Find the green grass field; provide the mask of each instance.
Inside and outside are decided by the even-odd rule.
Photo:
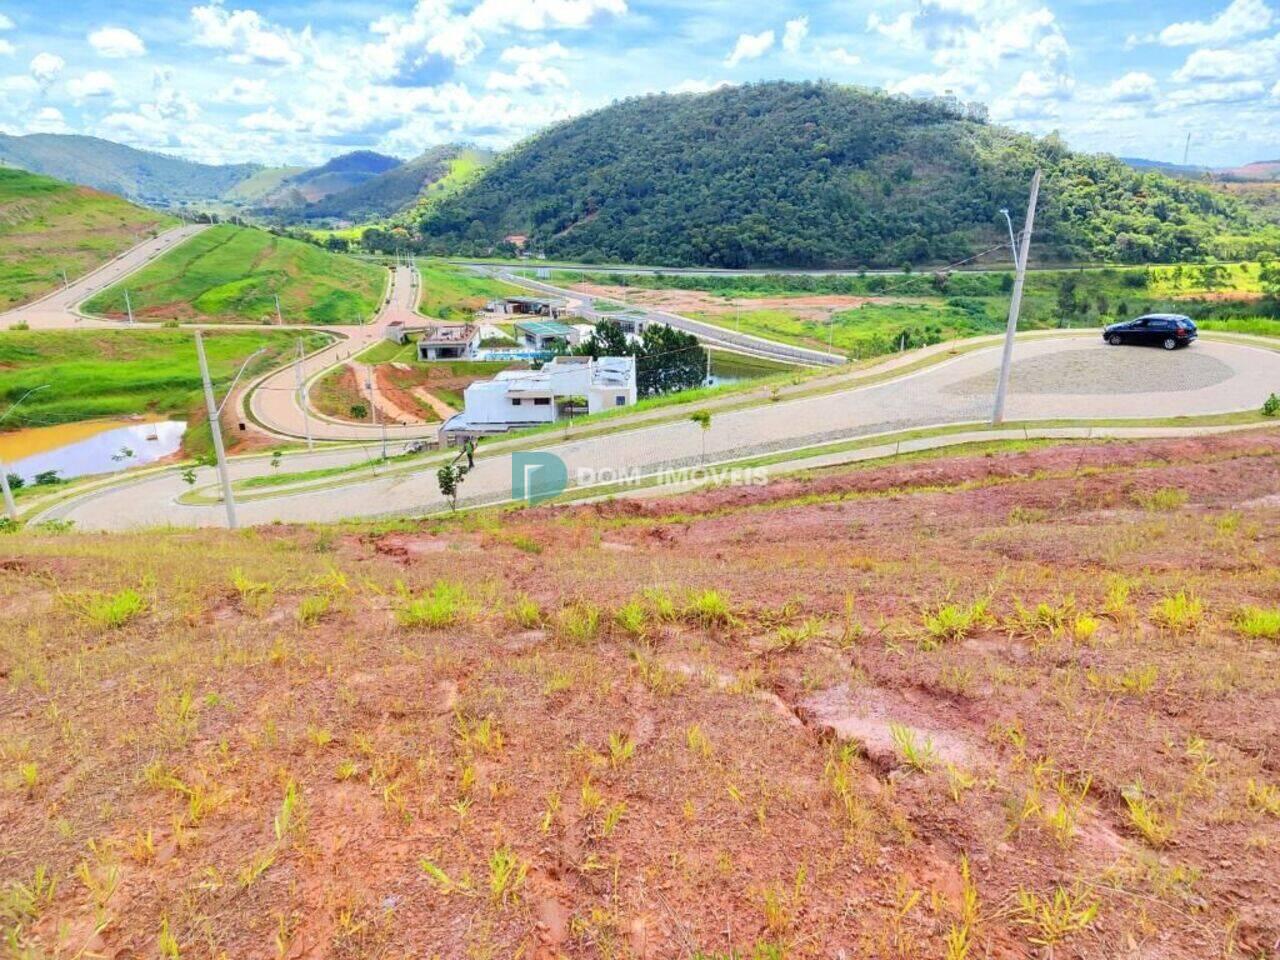
[[[133,205],[118,197],[10,168],[0,168],[0,311],[47,293],[61,284],[63,269],[72,280],[110,260],[117,254],[158,231],[177,224],[176,219]]]
[[[24,402],[3,426],[8,429],[135,414],[164,414],[202,421],[202,392],[192,333],[179,330],[84,330],[76,331],[10,331],[0,334],[0,407],[6,407],[32,388],[50,385]],[[212,331],[205,335],[206,351],[216,388],[224,389],[246,358],[264,346],[267,351],[252,363],[245,377],[267,370],[295,348],[298,333],[281,331]],[[308,350],[316,349],[329,338],[321,334],[302,334]],[[208,430],[191,429],[189,449],[199,449]]]
[[[515,286],[472,273],[462,268],[436,261],[422,262],[419,267],[422,284],[419,311],[425,315],[442,319],[457,320],[468,319],[474,311],[483,308],[488,301],[496,297],[522,294],[527,292]]]
[[[222,225],[211,228],[180,246],[126,280],[136,319],[147,320],[190,319],[255,322],[275,322],[275,295],[279,295],[285,323],[352,324],[370,321],[385,290],[386,273],[382,268],[299,241],[278,237],[257,229]],[[116,285],[96,295],[85,305],[88,312],[114,317],[125,317],[124,285]]]

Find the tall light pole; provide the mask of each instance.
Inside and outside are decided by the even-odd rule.
[[[277,325],[283,325],[281,306],[279,294],[277,292],[274,297]]]
[[[297,341],[297,361],[295,365],[295,377],[297,397],[297,402],[302,412],[308,448],[310,450],[314,449],[307,407],[303,366],[304,348],[301,336]]]
[[[1042,172],[1037,168],[1033,178],[1025,225],[1019,249],[1015,250],[1016,271],[1010,306],[991,424],[998,425],[1003,422],[1012,358],[1013,347],[1023,290]]]
[[[128,318],[128,322],[131,326],[134,322],[134,318],[129,291],[128,292],[127,287],[124,291],[124,295]]]
[[[0,458],[0,492],[2,492],[5,510],[9,519],[14,523],[19,522],[19,516],[8,478],[7,468],[4,462]],[[47,384],[29,390],[13,404],[0,419],[0,423],[15,411],[20,404],[33,394],[51,386]]]
[[[229,529],[236,529],[238,525],[237,521],[233,489],[231,485],[221,431],[221,423],[220,419],[222,408],[215,401],[213,389],[208,367],[201,331],[197,329],[195,333],[195,345],[201,373],[206,404]],[[224,404],[233,395],[235,387],[245,370],[255,357],[262,353],[261,349],[247,358],[230,385]]]

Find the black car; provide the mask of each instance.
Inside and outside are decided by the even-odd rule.
[[[1104,340],[1111,345],[1132,344],[1158,345],[1169,351],[1189,344],[1198,337],[1197,327],[1191,319],[1183,315],[1163,314],[1151,314],[1136,319],[1107,326],[1103,332]]]

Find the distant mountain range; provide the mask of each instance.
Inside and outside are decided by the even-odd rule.
[[[491,153],[459,145],[438,146],[409,161],[371,151],[356,151],[338,156],[317,167],[270,167],[253,163],[217,165],[194,162],[87,136],[47,134],[13,136],[0,134],[0,164],[113,193],[135,202],[162,208],[183,207],[208,208],[220,213],[241,212],[283,222],[315,221],[323,219],[359,222],[390,217],[412,208],[427,196],[447,194],[492,160]]]
[[[74,135],[36,134],[17,136],[0,134],[0,164],[117,194],[133,201],[159,206],[166,206],[220,198],[238,184],[264,170],[259,164],[208,165],[137,149],[94,137]]]
[[[1213,167],[1177,164],[1136,158],[1122,158],[1124,162],[1135,169],[1159,172],[1165,175],[1182,179],[1210,179],[1222,182],[1265,182],[1280,181],[1280,160],[1254,162],[1236,167]]]

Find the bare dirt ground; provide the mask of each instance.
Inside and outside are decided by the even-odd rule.
[[[17,956],[348,957],[862,957],[1253,958],[1274,956],[1280,928],[1280,430],[1213,439],[1036,447],[833,472],[670,499],[478,515],[423,524],[114,536],[32,533],[0,537],[0,830],[0,913]]]
[[[826,321],[833,313],[860,307],[869,302],[892,303],[915,302],[898,298],[878,298],[831,295],[821,295],[786,297],[760,297],[728,298],[701,291],[681,290],[651,290],[592,284],[574,284],[572,290],[587,292],[595,297],[650,306],[678,313],[702,313],[720,316],[731,315],[737,311],[784,310],[802,320]]]

